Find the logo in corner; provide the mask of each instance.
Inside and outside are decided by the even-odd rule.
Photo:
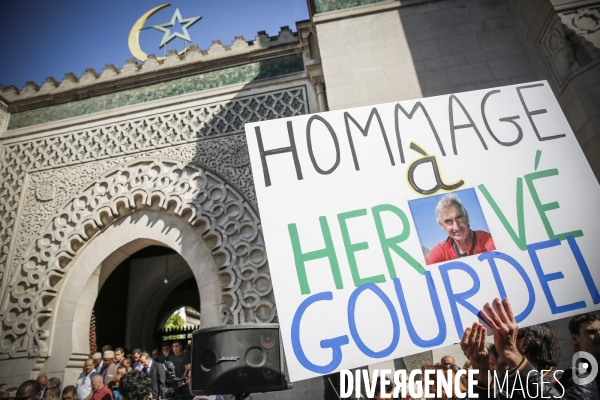
[[[575,352],[572,358],[573,379],[575,384],[580,385],[585,385],[591,383],[595,379],[598,374],[598,364],[595,358],[591,354],[584,351]]]

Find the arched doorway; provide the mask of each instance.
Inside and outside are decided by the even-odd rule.
[[[187,272],[173,277],[172,281],[175,286],[191,274],[197,285],[200,298],[203,327],[221,325],[221,311],[226,306],[223,300],[221,286],[214,260],[209,249],[191,226],[175,216],[155,211],[144,210],[133,213],[111,225],[104,234],[100,235],[80,251],[74,263],[76,267],[65,279],[59,298],[56,314],[57,322],[51,335],[50,350],[55,357],[49,357],[43,369],[49,373],[64,370],[64,379],[72,381],[79,375],[83,361],[89,356],[89,338],[90,318],[100,289],[105,285],[108,278],[121,262],[142,249],[152,245],[167,246],[178,253],[162,257],[178,257],[185,262]],[[135,330],[131,337],[138,337],[142,343],[152,344],[152,331],[155,318],[162,303],[157,300],[158,306],[147,301],[149,297],[166,298],[170,291],[165,290],[162,296],[157,297],[152,288],[146,288],[137,302],[146,306],[143,314],[130,321]],[[157,285],[163,284],[164,274],[162,268],[155,276],[149,275],[149,281]],[[97,265],[99,255],[109,251],[111,253],[95,269],[90,265]],[[155,317],[151,322],[135,323],[146,319],[143,317],[154,310]],[[132,237],[136,228],[144,227],[136,231],[143,237]],[[120,246],[127,236],[130,241],[124,245]]]
[[[153,349],[159,347],[158,330],[164,327],[165,320],[172,311],[185,305],[200,311],[200,297],[197,283],[189,266],[178,253],[169,248],[160,246],[149,246],[131,255],[116,268],[105,281],[100,290],[94,306],[94,339],[91,343],[98,349],[107,344],[113,347],[123,347],[130,350],[134,348]]]
[[[234,324],[276,321],[276,311],[259,217],[246,198],[223,178],[211,171],[190,163],[165,157],[137,159],[118,166],[95,179],[62,206],[40,231],[25,255],[21,273],[15,276],[4,298],[8,308],[19,308],[19,319],[7,318],[1,334],[3,349],[8,349],[16,356],[27,350],[29,364],[35,363],[35,370],[72,381],[79,375],[83,362],[89,355],[89,339],[90,319],[98,292],[110,275],[121,262],[141,249],[154,245],[172,248],[187,264],[199,288],[203,327],[223,324],[222,311],[226,310]],[[33,289],[38,293],[35,302],[30,299]]]

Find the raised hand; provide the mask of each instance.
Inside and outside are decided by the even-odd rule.
[[[478,322],[474,322],[472,327],[467,328],[460,343],[462,350],[471,361],[473,368],[478,368],[487,367],[488,363],[488,352],[486,346],[486,328]]]
[[[506,298],[502,301],[497,298],[493,302],[493,307],[490,303],[486,303],[484,307],[480,312],[481,316],[493,331],[495,346],[501,361],[505,362],[509,368],[514,368],[521,362],[523,357],[519,352],[516,345],[518,329],[519,329],[514,317],[509,301]]]

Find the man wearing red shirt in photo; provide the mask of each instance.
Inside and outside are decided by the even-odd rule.
[[[436,245],[426,257],[426,264],[432,264],[456,259],[472,255],[496,250],[492,237],[488,232],[482,231],[472,231],[470,227],[468,213],[458,198],[455,194],[450,193],[442,198],[439,202],[436,208],[436,219],[441,228],[447,232],[448,238]]]

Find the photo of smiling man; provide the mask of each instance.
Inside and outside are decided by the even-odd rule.
[[[474,189],[466,189],[456,192],[429,197],[409,202],[427,265],[433,264],[496,250],[493,239],[488,229],[476,195]],[[471,219],[467,207],[471,210],[473,215]],[[435,207],[435,220],[433,217]]]
[[[490,233],[480,230],[474,231],[470,228],[468,212],[464,207],[458,197],[455,194],[451,193],[444,196],[439,202],[435,211],[437,222],[448,235],[447,239],[437,244],[428,255],[426,259],[426,264],[432,264],[490,251],[496,250],[493,240]]]

